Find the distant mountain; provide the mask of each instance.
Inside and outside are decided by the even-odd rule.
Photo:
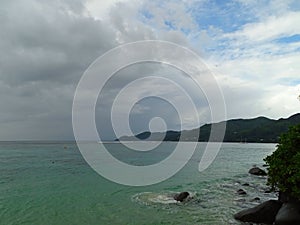
[[[228,120],[226,124],[226,129],[225,136],[223,142],[242,142],[265,143],[277,143],[280,135],[288,130],[289,127],[300,123],[300,113],[299,113],[284,119],[283,118],[276,120],[270,119],[265,117],[261,117],[250,119],[236,119]],[[152,133],[148,132],[144,132],[137,135],[135,137],[141,140],[158,141],[156,140],[173,141],[179,141],[181,134],[185,137],[184,141],[194,141],[207,142],[209,139],[210,132],[212,124],[205,124],[199,128],[191,130],[179,131],[168,131],[165,133],[158,132]],[[135,138],[128,136],[123,136],[119,140],[130,141]],[[215,124],[225,123],[224,122],[217,123]],[[196,135],[199,133],[200,128],[200,135]],[[221,141],[219,140],[212,140],[215,141]]]

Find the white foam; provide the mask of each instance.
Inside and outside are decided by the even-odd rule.
[[[148,205],[152,203],[157,204],[174,204],[179,202],[174,199],[174,195],[178,193],[176,192],[169,192],[161,193],[145,192],[141,192],[143,193],[139,193],[133,196],[133,199],[144,204]],[[189,192],[189,196],[188,199],[189,199],[193,198],[196,194],[196,192]]]
[[[158,194],[155,196],[154,194],[154,196],[149,198],[148,200],[154,203],[168,204],[172,204],[177,203],[176,199],[175,201],[172,195],[171,197],[170,194]]]

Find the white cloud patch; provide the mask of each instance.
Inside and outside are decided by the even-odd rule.
[[[256,23],[247,24],[243,27],[241,31],[238,31],[232,34],[226,35],[230,38],[244,38],[252,42],[257,42],[270,41],[278,38],[283,37],[291,36],[296,34],[300,34],[300,28],[299,24],[300,18],[300,12],[289,12],[285,14],[278,16],[271,16],[267,18],[263,21]]]
[[[107,19],[107,18],[109,15],[111,8],[115,7],[117,4],[122,3],[130,2],[135,1],[135,3],[138,1],[132,0],[91,0],[87,0],[85,6],[90,15],[95,18],[100,20]]]

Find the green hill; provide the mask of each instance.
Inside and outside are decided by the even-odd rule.
[[[226,121],[226,130],[224,140],[224,142],[244,142],[267,143],[277,143],[279,138],[280,134],[286,132],[290,126],[300,124],[300,112],[288,118],[275,120],[264,117],[260,117],[251,119],[235,119]],[[148,140],[153,141],[157,140],[172,141],[178,141],[182,133],[185,137],[184,141],[199,141],[204,142],[208,141],[212,124],[206,124],[198,128],[193,130],[177,131],[167,131],[165,135],[165,133],[155,132],[157,133],[144,132],[135,136],[142,140]],[[132,140],[132,137],[124,136],[119,139],[122,140]],[[217,125],[225,122],[221,122],[216,124]],[[200,135],[196,135],[198,134],[200,128]],[[221,141],[219,140],[213,140],[216,141]]]

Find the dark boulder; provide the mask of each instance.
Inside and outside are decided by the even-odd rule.
[[[246,183],[242,184],[242,186],[250,186],[250,184],[249,183]]]
[[[189,196],[189,193],[187,192],[182,192],[178,194],[175,194],[174,196],[174,200],[182,202],[183,201]]]
[[[264,170],[257,167],[254,167],[250,169],[249,172],[250,174],[260,176],[266,176],[267,174]]]
[[[241,211],[234,215],[234,219],[244,222],[260,223],[271,224],[275,221],[275,216],[276,218],[277,213],[282,205],[283,204],[279,201],[275,200],[269,200],[253,208],[248,209]]]
[[[260,198],[258,197],[253,198],[251,201],[250,199],[251,202],[260,201]]]
[[[299,225],[300,223],[300,203],[294,202],[287,202],[289,203],[284,203],[277,214],[275,221],[275,225]]]
[[[242,195],[246,195],[247,194],[246,191],[242,190],[244,189],[239,189],[238,191],[237,189],[237,194]]]

